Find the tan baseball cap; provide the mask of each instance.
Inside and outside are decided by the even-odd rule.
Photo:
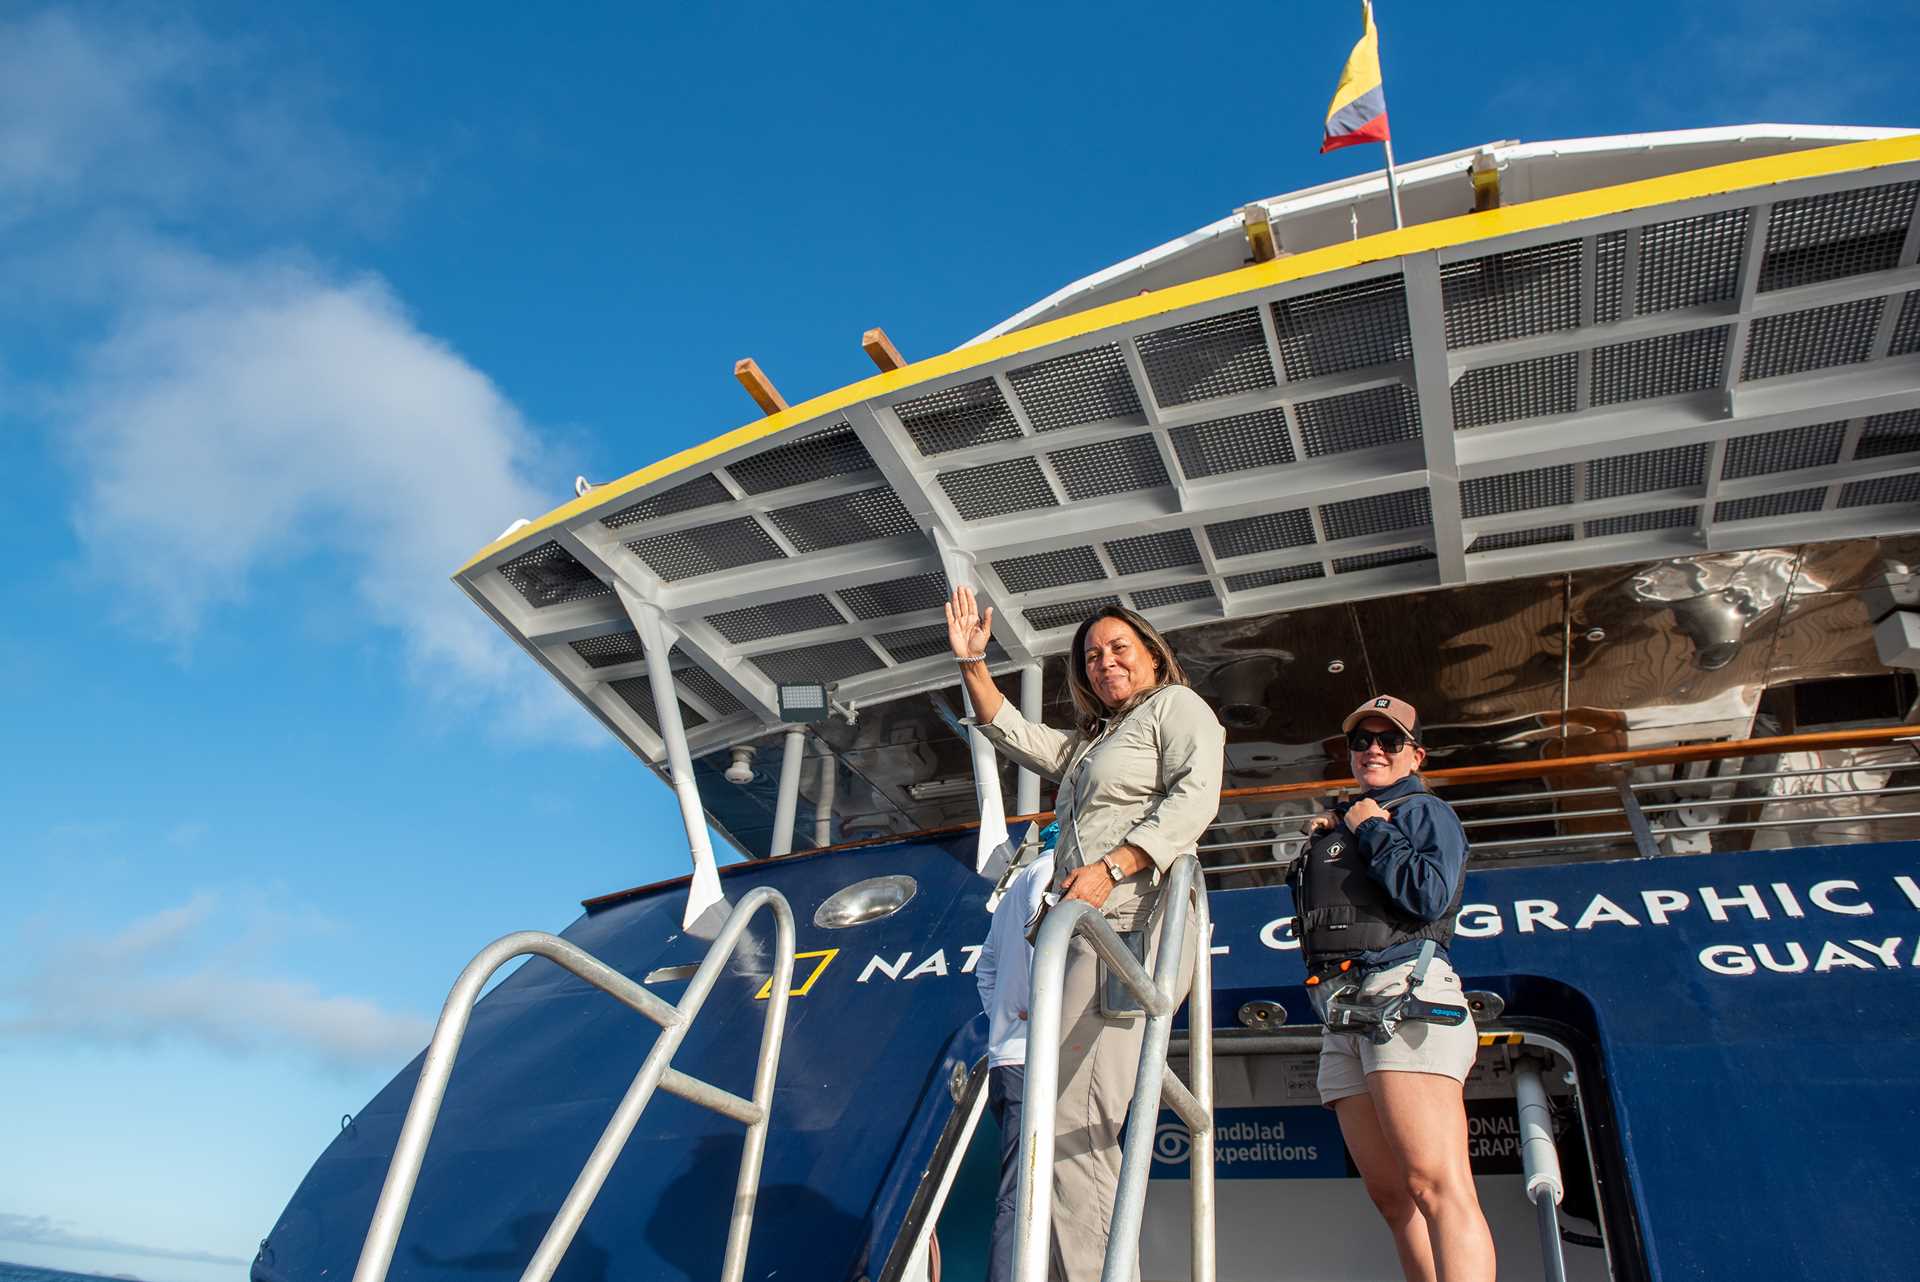
[[[1342,724],[1342,733],[1351,732],[1358,723],[1369,717],[1384,718],[1398,727],[1411,738],[1418,738],[1418,717],[1416,709],[1407,702],[1389,695],[1378,695],[1363,704],[1348,716]]]

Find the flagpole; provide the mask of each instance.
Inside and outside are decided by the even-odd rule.
[[[1395,229],[1402,229],[1404,225],[1397,183],[1397,176],[1390,137],[1382,140],[1385,154],[1388,187]]]
[[[1400,231],[1404,226],[1390,132],[1382,139],[1387,173],[1387,182],[1395,229]],[[1365,0],[1365,22],[1373,23],[1371,0]],[[1375,24],[1375,57],[1379,58],[1379,43],[1378,28]],[[1384,63],[1381,67],[1383,87],[1384,83]]]

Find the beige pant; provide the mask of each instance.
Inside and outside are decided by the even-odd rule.
[[[1098,1282],[1106,1256],[1122,1154],[1123,1129],[1136,1081],[1146,1021],[1142,1014],[1125,1020],[1106,1019],[1099,1012],[1100,959],[1091,944],[1076,934],[1071,946],[1063,987],[1063,1040],[1060,1057],[1052,1207],[1053,1254],[1050,1275],[1053,1282]],[[1154,911],[1148,920],[1148,973],[1157,959],[1160,912]],[[1184,991],[1191,979],[1191,947],[1175,991]],[[1132,1277],[1139,1278],[1137,1255]]]

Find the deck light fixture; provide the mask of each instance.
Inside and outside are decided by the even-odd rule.
[[[782,721],[789,724],[798,724],[825,721],[831,716],[831,709],[826,685],[818,682],[784,683],[778,685],[778,705]]]
[[[755,749],[750,746],[738,746],[731,749],[731,760],[723,775],[728,782],[738,785],[744,785],[752,781],[754,774],[754,763]]]

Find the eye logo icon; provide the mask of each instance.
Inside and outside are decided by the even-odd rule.
[[[1156,1129],[1154,1137],[1153,1156],[1156,1161],[1172,1165],[1188,1162],[1193,1144],[1190,1134],[1184,1125],[1177,1120],[1162,1122]]]

